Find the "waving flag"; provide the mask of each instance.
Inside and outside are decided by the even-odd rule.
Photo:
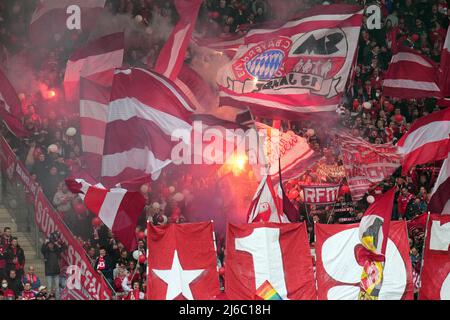
[[[119,32],[102,37],[90,42],[83,47],[75,51],[70,57],[67,63],[65,72],[64,85],[66,101],[78,101],[79,95],[80,77],[87,79],[99,85],[106,87],[111,87],[115,68],[119,68],[122,66],[124,51],[124,32]]]
[[[433,188],[429,204],[429,211],[435,213],[450,214],[450,153],[443,163],[438,177]]]
[[[269,222],[286,223],[290,222],[280,206],[280,202],[274,189],[270,176],[265,176],[261,181],[254,196],[248,211],[248,215],[247,219],[248,223],[257,222],[263,221],[264,222]]]
[[[75,19],[80,19],[82,32],[88,32],[93,29],[96,24],[98,17],[104,9],[106,0],[38,0],[36,9],[32,16],[30,28],[30,39],[34,45],[44,47],[54,43],[65,36],[69,31],[76,32],[80,30],[69,30],[68,24],[73,23]]]
[[[447,108],[416,120],[411,126],[409,131],[398,141],[399,152],[403,155],[402,166],[402,175],[406,175],[413,166],[439,160],[445,159],[450,151],[450,108]]]
[[[264,300],[283,300],[276,290],[273,288],[269,281],[266,280],[258,289],[256,292],[256,296]]]
[[[440,68],[439,80],[440,88],[444,97],[450,97],[450,28],[448,28],[446,37],[443,48],[441,53]]]
[[[67,179],[66,184],[72,193],[79,194],[87,208],[101,220],[112,231],[128,250],[133,250],[136,244],[136,240],[135,231],[138,219],[145,205],[145,199],[140,192],[130,192],[124,189],[120,188],[107,189],[100,185],[92,185],[81,179]]]
[[[148,223],[147,242],[148,250],[147,283],[147,299],[152,300],[172,300],[177,299],[198,300],[212,300],[220,293],[216,251],[212,222],[203,222],[201,223],[177,224],[170,224],[162,226],[154,226]]]
[[[31,135],[23,126],[21,122],[22,112],[21,103],[14,88],[0,68],[0,118],[5,124],[11,133],[20,138],[21,138]]]
[[[360,300],[378,300],[383,280],[383,271],[389,231],[395,193],[395,188],[392,188],[368,208],[362,217],[359,228],[359,238],[364,249],[361,251],[364,261],[362,276],[360,285],[361,289],[359,297]]]
[[[355,55],[363,14],[361,7],[344,5],[331,5],[329,6],[318,6],[308,11],[297,18],[282,25],[271,25],[261,29],[253,29],[243,38],[232,41],[235,45],[240,45],[232,61],[220,69],[217,79],[220,91],[221,104],[243,108],[249,106],[254,114],[262,117],[290,119],[313,112],[334,112],[341,100]]]
[[[402,157],[398,152],[398,147],[391,144],[372,144],[361,138],[354,137],[348,134],[340,134],[339,137],[340,150],[343,157],[343,163],[346,173],[353,201],[358,201],[362,199],[370,187],[378,183],[391,176],[400,165]]]
[[[275,293],[270,290],[269,284],[283,300],[315,300],[317,296],[315,285],[311,253],[305,223],[280,224],[276,223],[255,223],[238,225],[228,224],[227,231],[225,262],[225,289],[227,296],[230,300],[252,300],[259,295],[269,298]]]
[[[175,0],[175,6],[179,16],[179,20],[166,43],[163,47],[156,62],[155,71],[174,81],[175,81],[183,65],[187,48],[190,42],[192,33],[196,24],[198,13],[202,0]]]
[[[146,175],[153,179],[157,179],[162,169],[172,162],[171,158],[172,148],[179,142],[171,141],[175,133],[187,134],[189,139],[192,128],[190,117],[193,107],[182,91],[170,80],[156,73],[138,68],[117,70],[114,78],[110,102],[108,108],[108,113],[102,163],[102,182],[107,186],[113,186],[120,182],[141,178]],[[187,140],[183,135],[182,139]]]
[[[395,97],[405,99],[411,98],[442,97],[438,82],[438,66],[430,59],[409,48],[402,47],[397,53],[393,55],[387,72],[382,83],[384,96]]]

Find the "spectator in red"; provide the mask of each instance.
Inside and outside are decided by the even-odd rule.
[[[33,289],[32,291],[31,284],[28,282],[27,281],[24,285],[24,289],[21,294],[22,298],[22,300],[36,300],[36,293]]]
[[[107,281],[111,284],[113,284],[113,264],[111,259],[109,255],[107,255],[105,247],[101,247],[99,252],[99,256],[96,261],[94,267],[98,272],[103,274]]]
[[[12,235],[11,229],[10,227],[6,227],[5,226],[4,231],[0,239],[0,246],[4,248],[5,250],[9,247],[11,243]]]
[[[18,241],[16,237],[13,237],[11,243],[11,244],[6,251],[6,260],[8,273],[11,270],[15,270],[17,275],[17,278],[20,280],[24,272],[25,258],[25,257],[23,249],[19,246]]]
[[[31,287],[32,290],[37,291],[41,285],[41,282],[38,276],[35,274],[33,265],[28,267],[28,272],[22,276],[22,282],[23,284],[28,283],[30,283]]]
[[[5,250],[3,246],[0,246],[0,280],[5,278],[6,276],[6,259]]]
[[[132,290],[131,288],[127,288],[126,291],[128,290],[128,296],[124,299],[127,300],[144,300],[145,298],[145,297],[144,293],[140,290],[140,286],[138,281],[134,281],[132,285]]]
[[[405,215],[408,203],[412,200],[414,199],[414,195],[411,194],[406,187],[404,187],[401,189],[401,193],[399,194],[398,201],[398,212],[401,218],[405,218]]]
[[[5,300],[15,300],[15,295],[14,291],[9,288],[8,282],[5,278],[3,281],[2,279],[2,285],[0,289],[0,294],[3,298]]]

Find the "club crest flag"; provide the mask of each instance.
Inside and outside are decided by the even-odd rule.
[[[294,116],[315,112],[334,111],[341,100],[355,55],[363,14],[362,10],[359,6],[337,5],[317,6],[298,17],[282,25],[272,25],[249,31],[246,36],[234,42],[240,44],[233,59],[219,71],[218,80],[220,92],[221,104],[238,107],[249,106],[254,115],[290,119]]]
[[[360,251],[360,258],[364,262],[360,285],[360,289],[359,300],[378,300],[379,295],[383,279],[383,272],[387,242],[395,192],[395,188],[392,188],[368,208],[363,217],[360,223],[359,230],[359,238],[364,249]]]

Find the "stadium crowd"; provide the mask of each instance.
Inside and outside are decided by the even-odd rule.
[[[33,66],[38,82],[55,91],[56,97],[46,96],[41,91],[21,93],[24,126],[34,134],[31,139],[17,140],[3,125],[1,132],[59,212],[70,229],[83,245],[94,267],[101,272],[119,295],[128,299],[142,299],[145,288],[145,261],[140,260],[113,237],[113,233],[86,209],[79,198],[67,189],[64,179],[82,171],[84,167],[78,120],[78,111],[65,106],[61,97],[65,63],[74,41],[71,45],[60,45],[39,53],[40,59],[33,60]],[[436,98],[403,100],[382,96],[381,82],[389,64],[393,46],[400,44],[408,46],[438,62],[450,19],[447,1],[386,0],[380,4],[383,14],[381,30],[368,30],[364,23],[360,34],[358,57],[354,80],[344,99],[339,117],[341,126],[348,129],[353,136],[360,137],[374,144],[395,143],[405,134],[414,120],[438,110]],[[41,249],[46,261],[47,285],[52,288],[49,293],[34,274],[32,266],[26,266],[23,252],[8,228],[4,228],[0,245],[0,299],[59,299],[59,279],[58,252],[63,249],[55,239],[46,241]],[[245,33],[252,25],[283,17],[287,14],[306,9],[321,2],[303,0],[290,2],[284,6],[269,0],[205,0],[201,9],[197,32],[205,36],[218,36],[230,33]],[[153,224],[180,223],[190,219],[183,212],[196,192],[207,189],[212,182],[207,179],[192,182],[192,176],[164,173],[157,184],[142,188],[148,201],[136,232],[138,243],[136,250],[146,253],[145,220],[151,217]],[[440,162],[417,167],[403,178],[397,171],[392,178],[373,188],[369,193],[374,194],[378,189],[386,190],[395,184],[398,188],[392,218],[409,220],[426,212],[430,192],[438,173]],[[335,137],[320,123],[302,121],[298,122],[283,122],[283,126],[306,138],[314,150],[324,155],[324,160],[287,186],[287,192],[306,182],[342,182],[345,186],[345,174],[326,175],[325,167],[338,170],[342,163]],[[26,32],[36,0],[11,0],[0,2],[0,63],[6,64],[8,54],[30,54],[31,47]],[[307,221],[311,242],[314,241],[313,222],[332,223],[358,222],[368,205],[366,198],[353,204],[349,192],[341,192],[338,204],[351,203],[351,209],[343,220],[331,215],[330,207],[319,208],[303,206],[300,195],[291,199],[299,210],[298,221]],[[108,0],[107,5],[113,15],[128,15],[149,26],[155,13],[176,22],[177,15],[171,0]],[[154,60],[162,44],[161,40],[149,48],[130,47],[126,52],[126,63],[134,66],[145,59]],[[415,271],[419,273],[424,232],[416,229],[410,232],[411,260]],[[223,246],[219,246],[219,258],[224,259]],[[327,3],[342,3],[346,1],[327,1]]]

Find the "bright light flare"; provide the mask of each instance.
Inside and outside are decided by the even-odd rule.
[[[237,176],[241,174],[245,169],[248,162],[248,157],[245,155],[238,155],[234,154],[231,159],[231,169],[234,175]]]

